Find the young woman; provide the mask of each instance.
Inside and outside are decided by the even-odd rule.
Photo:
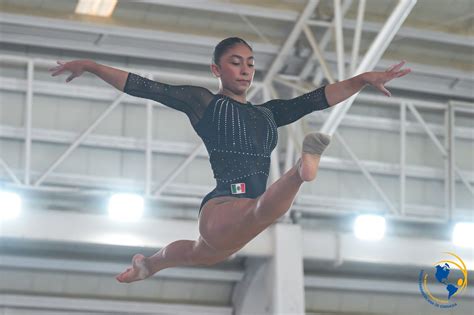
[[[393,79],[408,74],[410,69],[401,70],[404,62],[394,65],[384,72],[367,72],[349,79],[325,86],[290,100],[275,99],[256,106],[247,101],[246,96],[255,74],[253,50],[243,39],[232,37],[223,40],[215,47],[211,71],[219,80],[219,90],[217,95],[202,87],[185,85],[175,86],[150,80],[134,74],[86,60],[76,60],[65,63],[57,61],[59,65],[51,69],[53,77],[69,70],[68,82],[87,71],[96,75],[119,90],[131,95],[154,100],[185,113],[197,133],[202,139],[208,151],[213,172],[217,183],[216,188],[203,198],[199,212],[199,227],[200,235],[197,240],[179,240],[171,243],[149,258],[137,253],[132,260],[132,266],[116,277],[119,282],[131,282],[144,279],[163,269],[176,266],[203,265],[212,265],[224,260],[240,249],[284,214],[290,207],[302,183],[313,180],[316,176],[320,158],[330,139],[327,135],[316,133],[305,135],[301,156],[296,165],[287,172],[267,189],[266,185],[270,163],[270,155],[277,143],[277,128],[289,124],[314,111],[324,109],[341,102],[359,91],[366,85],[371,85],[390,97],[390,92],[385,89],[384,84]]]

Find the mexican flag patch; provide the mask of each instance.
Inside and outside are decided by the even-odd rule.
[[[241,194],[245,193],[245,183],[238,183],[236,184],[231,184],[231,190],[232,194]]]

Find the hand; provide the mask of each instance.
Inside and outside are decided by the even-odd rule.
[[[57,61],[58,65],[58,66],[49,69],[50,72],[54,72],[50,75],[55,76],[61,74],[66,71],[70,71],[71,72],[70,76],[66,79],[66,82],[69,82],[75,78],[80,76],[81,75],[82,75],[85,70],[85,67],[92,61],[86,60],[77,60],[68,62]]]
[[[373,86],[383,93],[390,98],[391,94],[385,87],[384,84],[395,78],[401,77],[411,72],[411,69],[409,68],[401,70],[406,61],[401,61],[399,64],[393,65],[388,68],[385,72],[378,72],[374,71],[365,73],[365,82]]]

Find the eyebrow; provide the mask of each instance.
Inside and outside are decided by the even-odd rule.
[[[236,54],[232,55],[231,56],[231,57],[235,57],[240,59],[244,59],[242,56],[238,55],[234,55]],[[254,56],[251,56],[246,59],[255,59]]]

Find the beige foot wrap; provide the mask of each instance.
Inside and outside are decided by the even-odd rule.
[[[311,133],[306,135],[303,142],[303,146],[302,150],[305,154],[306,153],[321,155],[326,148],[329,144],[331,140],[331,138],[329,135],[317,132],[313,133]]]

